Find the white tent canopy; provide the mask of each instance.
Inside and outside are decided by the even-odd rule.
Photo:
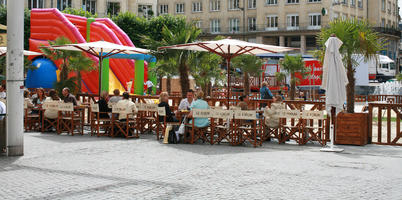
[[[149,50],[145,49],[128,46],[121,45],[108,42],[104,41],[96,41],[98,42],[83,43],[73,44],[69,44],[56,46],[52,46],[51,48],[61,50],[83,51],[91,54],[95,56],[99,56],[101,54],[111,54],[109,55],[121,53],[124,54],[131,54],[135,53],[146,54],[150,52]]]
[[[271,45],[267,45],[255,43],[252,43],[234,39],[221,39],[223,40],[209,41],[203,41],[191,43],[175,45],[164,47],[159,47],[162,49],[176,49],[196,51],[203,51],[212,52],[224,57],[228,54],[235,54],[239,55],[246,54],[252,55],[264,53],[276,53],[294,50],[294,48],[284,47]]]
[[[27,56],[36,56],[43,55],[42,53],[31,51],[24,50],[24,55]],[[0,56],[2,56],[6,54],[7,52],[7,47],[0,47]]]

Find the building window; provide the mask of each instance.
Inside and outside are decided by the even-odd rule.
[[[109,14],[113,16],[115,15],[119,15],[118,14],[120,11],[120,3],[118,2],[107,2],[107,14]]]
[[[229,0],[229,10],[235,10],[239,9],[239,0]]]
[[[67,8],[73,7],[72,6],[72,0],[57,0],[57,9],[61,10],[61,11]]]
[[[210,5],[210,10],[213,11],[220,11],[220,0],[211,0]]]
[[[287,29],[290,30],[294,30],[299,28],[299,17],[296,13],[295,15],[287,15]]]
[[[392,2],[388,1],[388,6],[387,4],[388,8],[388,13],[391,14],[391,3]]]
[[[143,17],[147,18],[153,16],[153,14],[154,14],[152,9],[152,5],[147,5],[139,4],[138,7],[138,14],[140,14],[141,13]]]
[[[321,14],[319,13],[311,13],[313,14],[309,14],[309,27],[307,28],[312,29],[320,29],[321,27]]]
[[[0,5],[6,6],[7,4],[7,0],[0,0]]]
[[[97,13],[96,12],[96,0],[82,0],[82,9],[93,14]]]
[[[299,3],[299,0],[287,0],[287,2],[286,0],[287,4],[295,4]]]
[[[210,24],[211,26],[211,33],[220,33],[220,20],[218,19],[213,19]]]
[[[252,17],[248,18],[248,30],[251,31],[256,31],[257,29],[256,19],[255,17]]]
[[[363,0],[358,0],[358,6],[359,8],[363,8]]]
[[[229,19],[229,32],[234,33],[239,32],[240,28],[239,30],[239,26],[240,22],[238,18],[231,18],[233,19]]]
[[[384,11],[386,10],[386,1],[385,0],[381,0],[381,10]]]
[[[256,0],[248,0],[248,9],[256,9]]]
[[[271,16],[267,16],[267,25],[266,30],[277,30],[278,28],[278,16],[274,15],[269,15]]]
[[[346,5],[348,5],[348,0],[342,0],[341,3],[341,4]]]
[[[34,8],[44,8],[44,0],[28,0],[28,9],[30,10]],[[4,3],[3,5],[5,5]]]
[[[309,3],[314,3],[321,2],[321,0],[308,0]]]
[[[176,5],[176,13],[184,13],[184,5],[185,7],[184,3],[179,3],[177,4]]]
[[[385,27],[385,19],[383,17],[381,20],[381,27]]]
[[[356,6],[356,0],[351,0],[351,6],[354,7]]]
[[[277,5],[277,0],[266,0],[266,5]]]
[[[202,27],[202,21],[200,20],[196,21],[195,21],[194,25],[198,28],[201,29]]]
[[[202,12],[202,2],[193,2],[192,5],[192,11],[195,12]]]
[[[395,3],[393,3],[392,12],[393,10],[393,15],[395,15],[396,14]]]
[[[168,14],[168,5],[166,4],[162,5],[160,5],[159,8],[159,14],[162,14],[160,15],[164,14]]]

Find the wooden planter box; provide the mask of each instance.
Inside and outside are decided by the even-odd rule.
[[[339,113],[336,121],[337,125],[336,129],[335,142],[337,144],[358,145],[362,146],[368,144],[368,113]]]

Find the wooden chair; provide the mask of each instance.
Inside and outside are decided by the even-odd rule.
[[[234,129],[235,131],[233,133],[235,141],[239,144],[241,144],[245,142],[246,141],[250,142],[254,147],[261,145],[262,141],[262,127],[263,127],[261,119],[257,118],[257,114],[255,110],[235,110],[234,113]]]
[[[137,103],[138,112],[137,117],[138,129],[141,134],[143,134],[146,132],[151,132],[156,131],[157,139],[159,138],[160,131],[160,127],[157,116],[157,104],[151,103],[153,104],[143,103]]]
[[[126,138],[139,138],[139,135],[137,130],[136,119],[135,115],[131,109],[127,107],[123,107],[117,104],[112,106],[112,137],[119,136],[117,135],[122,135]],[[122,114],[126,115],[126,118],[123,120],[119,120],[119,116]]]
[[[57,133],[59,127],[58,122],[59,122],[57,118],[55,119],[51,119],[46,117],[45,114],[46,110],[52,110],[56,112],[58,112],[58,106],[59,102],[44,102],[42,105],[42,124],[41,131],[42,133],[50,129],[51,128],[55,128]]]
[[[160,135],[157,133],[158,140],[164,138],[164,134],[167,128],[167,127],[172,126],[170,127],[179,126],[180,124],[180,122],[167,122],[166,110],[165,107],[157,107],[158,126],[159,127],[157,131],[158,133],[159,132],[160,129],[163,132]],[[160,117],[164,118],[163,119],[163,121],[159,121]]]
[[[28,108],[28,106],[26,102],[24,102],[24,127],[25,131],[37,131],[41,130],[41,110],[39,109],[34,109],[39,111],[37,112],[39,113],[31,113],[29,112],[33,109]]]
[[[101,118],[100,116],[103,114],[108,114],[110,113],[103,112],[99,112],[99,104],[95,103],[94,103],[90,105],[91,111],[90,116],[91,114],[91,136],[96,135],[99,137],[102,136],[108,136],[112,134],[112,122],[111,118]],[[101,130],[102,129],[105,131],[101,132]]]
[[[274,109],[268,108],[270,109],[264,109],[263,118],[264,118],[263,123],[263,136],[262,141],[270,140],[271,138],[275,138],[279,141],[281,141],[281,135],[283,134],[280,134],[281,130],[281,126],[279,125],[285,120],[281,119],[281,110],[283,110],[286,108],[284,104],[282,108],[283,109]],[[275,119],[278,119],[277,123],[279,124],[276,126],[268,126],[265,122],[266,119],[271,120],[272,120],[270,116],[271,116]],[[275,104],[273,104],[268,105],[271,106]]]
[[[192,112],[192,116],[191,123],[186,123],[187,128],[189,129],[188,131],[189,133],[189,137],[183,137],[185,138],[185,142],[188,143],[192,144],[196,142],[196,141],[200,139],[204,142],[208,142],[212,144],[213,144],[213,135],[210,134],[214,133],[211,131],[209,126],[203,127],[199,127],[195,126],[195,119],[198,118],[205,118],[209,119],[212,115],[213,110],[209,109],[193,109]]]
[[[287,110],[287,109],[281,111],[281,115],[283,120],[283,124],[282,122],[281,127],[280,134],[281,134],[280,138],[279,143],[284,143],[288,140],[295,140],[298,144],[302,144],[303,142],[301,127],[302,127],[302,121],[300,118],[301,114],[299,110]]]
[[[309,141],[316,141],[323,146],[327,145],[326,144],[325,131],[327,120],[324,116],[324,112],[322,111],[317,111],[303,110],[301,116],[302,120],[302,124],[301,128],[303,136],[302,139],[302,144],[306,144]]]
[[[83,125],[84,127],[84,115],[85,109],[80,107],[74,107],[73,103],[59,103],[58,106],[59,113],[58,116],[58,124],[57,122],[58,128],[58,134],[65,132],[74,136],[75,133],[82,135],[84,134]]]
[[[233,110],[213,109],[213,113],[211,119],[211,131],[213,136],[214,134],[215,138],[216,139],[211,140],[212,143],[219,143],[219,144],[224,140],[228,141],[228,142],[232,141],[230,139],[231,132],[233,131]]]

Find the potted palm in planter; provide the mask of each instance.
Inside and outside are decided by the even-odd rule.
[[[339,144],[348,144],[363,145],[367,143],[367,139],[368,125],[367,127],[368,115],[365,113],[354,113],[355,103],[355,79],[354,74],[357,63],[354,59],[354,55],[358,54],[363,56],[365,60],[376,59],[377,52],[381,50],[384,44],[377,32],[374,31],[367,21],[351,19],[344,20],[338,19],[339,20],[332,21],[327,28],[323,28],[318,36],[318,44],[325,50],[325,43],[332,34],[334,34],[344,43],[339,50],[342,55],[344,65],[346,68],[348,83],[346,90],[347,98],[346,111],[337,115],[336,134],[335,141]]]

